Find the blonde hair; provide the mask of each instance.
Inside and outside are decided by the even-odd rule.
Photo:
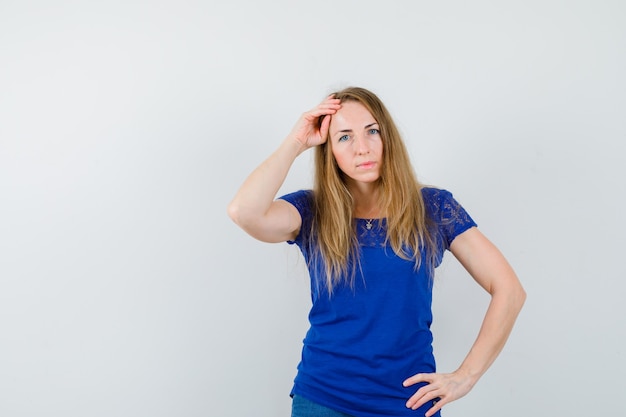
[[[422,266],[428,267],[431,277],[436,261],[436,255],[434,250],[435,240],[429,228],[429,220],[426,215],[424,202],[421,192],[422,185],[417,180],[405,146],[393,119],[382,102],[374,93],[360,87],[349,87],[333,94],[343,102],[354,101],[363,105],[372,115],[378,124],[383,146],[383,158],[380,177],[377,182],[379,211],[386,214],[387,222],[386,243],[390,244],[394,252],[403,259],[414,261],[416,269]],[[354,202],[341,171],[332,153],[330,139],[323,144],[317,147],[315,153],[314,197],[314,216],[311,235],[313,254],[310,265],[316,265],[317,260],[325,268],[317,273],[325,275],[325,284],[329,293],[332,293],[333,287],[345,279],[352,285],[355,273],[359,266],[359,247],[355,229]],[[426,250],[426,259],[421,258],[422,249]]]

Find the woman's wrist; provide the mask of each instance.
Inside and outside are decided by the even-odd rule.
[[[469,385],[470,389],[477,383],[481,376],[484,373],[473,369],[465,364],[462,364],[454,373],[458,375],[465,380],[466,380]]]
[[[294,157],[296,157],[310,148],[310,146],[308,146],[296,137],[291,135],[290,135],[284,140],[283,144],[288,150],[294,153]]]

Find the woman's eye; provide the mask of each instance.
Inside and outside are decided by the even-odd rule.
[[[372,128],[369,131],[369,133],[373,135],[378,134],[381,132],[378,129]]]
[[[349,135],[345,135],[341,136],[338,140],[340,142],[345,141],[349,139]]]

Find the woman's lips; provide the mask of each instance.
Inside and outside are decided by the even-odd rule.
[[[376,162],[372,161],[367,161],[357,165],[357,168],[365,169],[369,169],[373,168],[376,164]]]

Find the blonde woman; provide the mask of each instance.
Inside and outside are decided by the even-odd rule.
[[[501,253],[477,228],[473,220],[448,191],[423,186],[417,181],[405,147],[393,120],[378,97],[367,89],[352,87],[332,94],[316,107],[302,115],[291,132],[274,153],[250,174],[229,206],[229,216],[251,236],[265,242],[287,242],[298,245],[307,261],[311,282],[312,307],[309,317],[310,322],[292,392],[292,417],[321,417],[438,416],[443,406],[467,394],[496,358],[503,347],[525,299],[525,293],[516,275]],[[456,371],[446,374],[436,372],[430,327],[433,271],[441,261],[445,250],[451,251],[469,273],[492,297],[474,345]],[[315,148],[315,182],[313,190],[302,190],[275,199],[294,159],[309,148]]]

